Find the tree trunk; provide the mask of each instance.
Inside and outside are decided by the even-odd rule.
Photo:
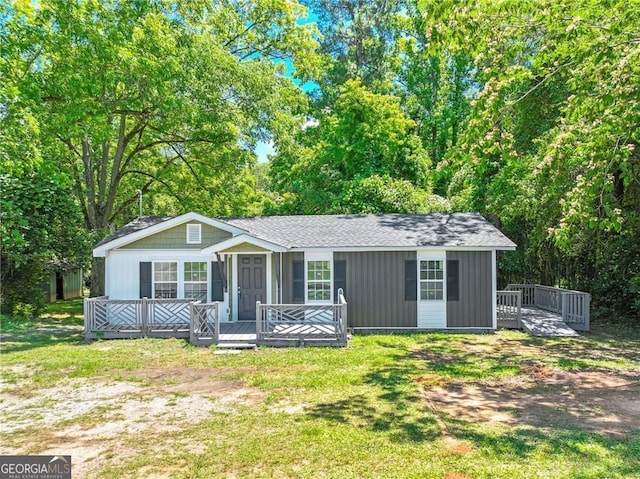
[[[100,296],[104,295],[105,291],[105,263],[104,258],[93,258],[92,263],[91,271],[90,290],[90,296],[93,297]]]

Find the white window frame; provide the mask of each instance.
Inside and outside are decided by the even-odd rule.
[[[334,278],[333,263],[333,254],[331,253],[305,253],[304,264],[304,274],[305,302],[311,304],[329,304],[333,303],[333,282]],[[329,280],[320,279],[315,281],[309,279],[309,262],[328,262],[329,270]],[[329,295],[328,299],[309,299],[309,282],[329,282]]]
[[[420,301],[444,301],[445,297],[445,262],[443,259],[429,258],[419,259],[418,266],[418,296]],[[442,297],[437,297],[429,298],[427,293],[427,297],[423,297],[422,290],[422,284],[429,286],[437,285],[440,284],[440,290]],[[439,263],[440,268],[429,268],[429,263]],[[423,279],[423,263],[427,263],[427,267],[424,271],[427,277]],[[430,273],[434,273],[434,277],[429,277]],[[440,277],[438,279],[438,272]]]
[[[156,299],[176,299],[180,297],[180,262],[176,260],[161,260],[157,261],[152,261],[152,297]],[[164,279],[158,280],[156,278],[156,270],[159,264],[176,264],[175,274],[176,272],[176,277],[175,281],[168,280]],[[156,293],[156,283],[175,283],[175,288],[176,294],[175,298],[157,298]],[[158,273],[171,273],[171,271],[158,271]]]
[[[182,275],[181,273],[182,281],[182,297],[186,299],[191,299],[198,300],[198,298],[192,298],[187,296],[187,290],[186,286],[189,284],[197,284],[204,285],[204,302],[208,301],[209,293],[209,262],[205,261],[193,260],[186,260],[182,262]],[[186,277],[187,273],[187,269],[186,265],[190,263],[204,264],[204,273],[205,277],[204,281],[200,280],[200,281],[187,280]]]
[[[201,229],[201,224],[197,223],[188,223],[186,226],[186,244],[202,244]]]

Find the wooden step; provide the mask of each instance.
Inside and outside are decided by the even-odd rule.
[[[245,342],[240,342],[227,341],[223,342],[216,343],[216,349],[254,349],[258,347],[255,343]]]

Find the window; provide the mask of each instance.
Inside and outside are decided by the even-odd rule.
[[[310,301],[331,301],[331,261],[307,261],[307,299]]]
[[[443,300],[443,280],[444,276],[443,265],[443,260],[422,260],[420,263],[420,300]]]
[[[207,262],[184,262],[184,297],[204,302],[207,300]]]
[[[178,284],[178,267],[177,262],[154,262],[154,298],[164,299],[177,298]]]
[[[187,229],[186,244],[201,244],[201,224],[187,224]]]

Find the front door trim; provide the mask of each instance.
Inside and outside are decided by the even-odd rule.
[[[232,310],[231,321],[239,321],[239,314],[240,304],[238,296],[238,289],[240,284],[239,280],[242,256],[253,256],[258,255],[263,257],[265,262],[265,293],[266,303],[269,304],[272,302],[272,255],[271,251],[266,253],[226,253],[233,257],[234,264],[232,268],[231,289],[229,293],[231,297]]]

